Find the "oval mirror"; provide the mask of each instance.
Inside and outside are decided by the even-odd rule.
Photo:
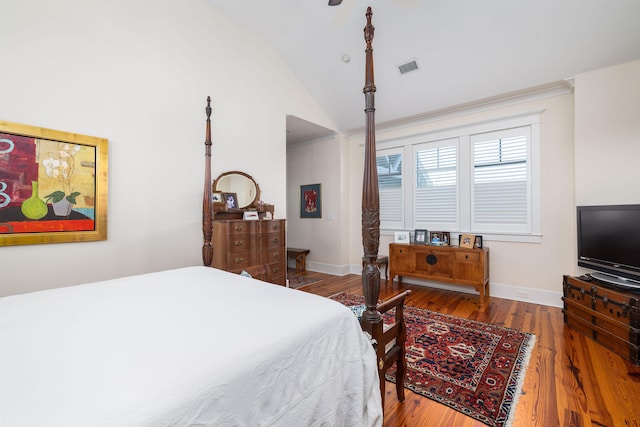
[[[259,198],[259,186],[250,175],[239,171],[231,171],[220,174],[213,183],[212,188],[212,192],[221,192],[236,193],[239,208],[246,208],[252,206]]]

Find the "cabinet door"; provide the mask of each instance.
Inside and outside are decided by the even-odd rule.
[[[396,244],[390,244],[390,271],[395,275],[401,275],[413,272],[413,255],[412,247],[408,245]]]
[[[426,275],[433,276],[435,280],[439,277],[448,278],[452,278],[451,256],[451,251],[434,247],[425,247],[427,246],[415,249],[415,271]]]
[[[458,280],[475,284],[481,284],[484,277],[484,264],[482,258],[482,253],[478,251],[456,251],[454,255],[453,268],[453,277]]]

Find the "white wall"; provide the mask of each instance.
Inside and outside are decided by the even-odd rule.
[[[109,178],[108,241],[96,242],[0,247],[0,296],[202,263],[201,205],[203,192],[205,104],[207,94],[213,98],[213,176],[228,170],[242,170],[252,175],[261,186],[263,201],[276,204],[276,218],[286,216],[285,117],[291,113],[331,127],[329,120],[274,52],[260,40],[223,17],[202,0],[190,0],[167,2],[114,0],[107,2],[68,0],[53,3],[45,0],[28,0],[1,4],[0,49],[3,57],[0,69],[0,120],[109,138]]]
[[[290,145],[287,150],[287,245],[291,247],[311,249],[307,259],[307,267],[311,270],[322,271],[333,274],[348,274],[348,244],[349,240],[346,204],[346,175],[344,170],[348,156],[345,151],[347,146],[341,135],[337,134],[332,138],[316,140]],[[321,218],[300,218],[300,185],[321,184]]]
[[[625,64],[576,75],[575,148],[576,205],[640,203],[640,170],[639,166],[640,150],[640,60]]]

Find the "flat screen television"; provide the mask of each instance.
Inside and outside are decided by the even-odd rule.
[[[596,271],[590,275],[595,279],[640,292],[640,204],[628,205],[577,206],[577,225],[578,265]]]

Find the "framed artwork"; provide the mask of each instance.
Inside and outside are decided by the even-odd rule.
[[[396,231],[394,234],[394,243],[407,244],[411,243],[410,242],[410,235],[408,231]]]
[[[474,243],[473,248],[478,249],[482,249],[483,247],[483,239],[481,235],[476,235],[474,241]]]
[[[450,243],[450,233],[441,231],[432,231],[429,235],[429,244],[439,246],[448,246]]]
[[[321,218],[321,184],[313,184],[309,185],[300,185],[300,218]]]
[[[428,230],[420,229],[416,229],[414,233],[414,244],[420,244],[424,245],[428,243]]]
[[[10,122],[0,121],[0,246],[107,240],[108,151],[108,139],[83,135]]]
[[[243,219],[246,220],[257,220],[259,219],[259,215],[257,211],[245,211],[243,214]]]
[[[212,195],[212,202],[217,203],[221,203],[223,202],[222,193],[220,192],[213,192]]]
[[[222,193],[223,201],[225,204],[227,209],[238,209],[238,204],[237,193]]]
[[[476,236],[471,234],[460,234],[459,237],[459,247],[466,248],[472,248],[474,247],[475,239]]]

